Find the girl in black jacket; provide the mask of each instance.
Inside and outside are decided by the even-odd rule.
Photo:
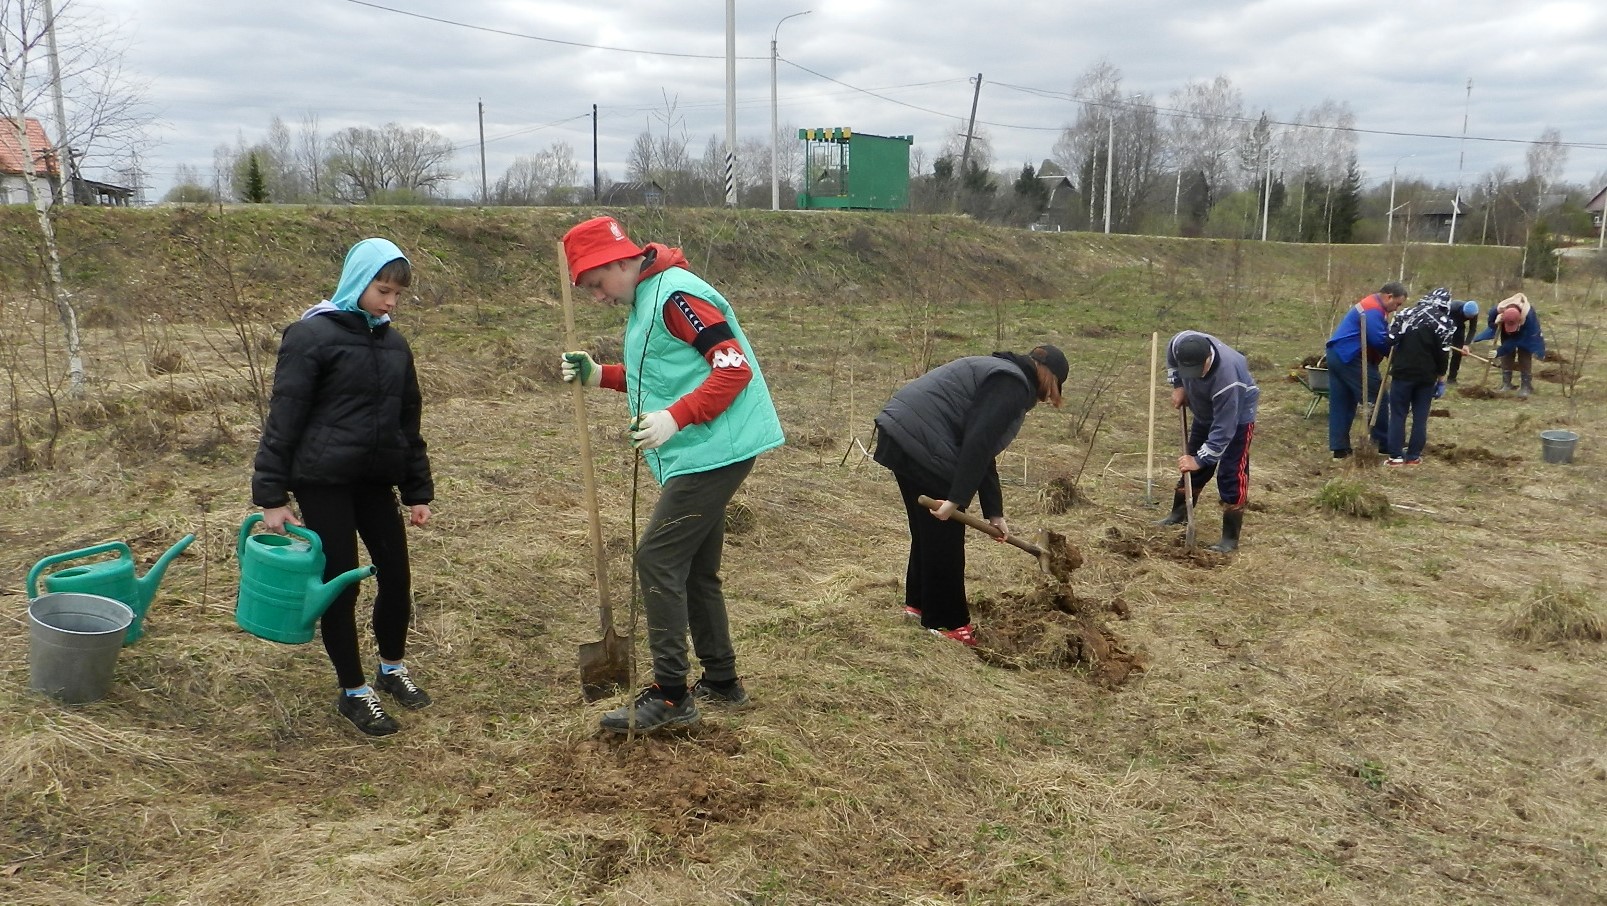
[[[320,631],[342,689],[336,710],[367,735],[390,735],[400,728],[375,695],[378,688],[411,710],[427,706],[432,700],[411,678],[403,662],[411,609],[410,570],[405,532],[398,506],[398,490],[410,524],[421,527],[429,520],[434,488],[425,443],[420,434],[421,396],[411,349],[389,319],[411,278],[411,264],[399,248],[385,238],[361,240],[348,252],[336,292],[285,329],[278,353],[272,400],[254,464],[252,495],[268,531],[283,532],[285,524],[302,525],[318,534],[326,557],[324,581],[356,567],[359,536],[376,570],[373,626],[381,660],[372,686],[367,682],[359,654],[355,615],[358,586],[354,583],[339,594],[321,619]],[[292,496],[302,512],[298,521],[290,506]]]

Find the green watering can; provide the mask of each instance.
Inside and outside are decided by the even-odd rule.
[[[136,576],[133,552],[125,542],[109,542],[44,558],[32,567],[25,579],[29,600],[39,597],[38,579],[45,570],[55,564],[113,552],[117,554],[115,558],[63,569],[44,576],[44,587],[47,592],[97,595],[121,602],[133,611],[134,617],[124,637],[123,646],[131,645],[143,635],[143,620],[166,568],[196,537],[189,533],[161,556],[143,577]]]
[[[263,520],[261,513],[249,515],[239,530],[237,549],[240,577],[235,620],[242,629],[261,638],[287,644],[299,644],[312,640],[317,622],[339,594],[349,586],[376,573],[372,564],[347,571],[324,583],[323,576],[326,561],[319,536],[309,529],[287,524],[284,529],[296,538],[272,533],[251,534],[252,527]]]

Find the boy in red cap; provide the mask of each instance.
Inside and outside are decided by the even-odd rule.
[[[571,279],[598,302],[629,305],[621,364],[600,365],[582,350],[562,354],[562,380],[624,392],[630,409],[630,437],[663,489],[637,547],[635,564],[643,596],[655,681],[631,702],[602,716],[601,726],[613,732],[645,732],[699,721],[698,703],[741,706],[749,699],[738,677],[720,576],[726,506],[751,470],[757,455],[784,443],[783,432],[760,368],[732,309],[720,293],[689,270],[682,250],[654,242],[639,248],[611,216],[584,221],[565,233],[563,243]],[[687,634],[705,672],[688,687]]]

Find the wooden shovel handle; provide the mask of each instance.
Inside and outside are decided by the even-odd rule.
[[[613,630],[612,608],[607,576],[607,560],[601,534],[600,513],[584,395],[585,387],[581,376],[577,373],[572,385],[575,424],[583,473],[583,493],[588,516],[590,541],[593,555],[596,586],[598,594],[600,627],[605,635]],[[562,242],[557,242],[556,251],[561,285],[565,338],[569,349],[575,349],[576,341],[571,284],[567,258]]]
[[[1000,539],[1034,556],[1044,556],[1044,550],[1033,543],[1020,539],[1013,535],[1006,536],[993,524],[972,514],[957,510],[950,518],[970,527],[974,528],[996,539]],[[931,510],[937,509],[940,505],[937,500],[921,494],[917,499],[920,504]]]

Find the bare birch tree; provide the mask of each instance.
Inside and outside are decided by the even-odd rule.
[[[1235,153],[1247,124],[1244,119],[1242,93],[1224,76],[1218,76],[1213,80],[1191,82],[1173,93],[1169,105],[1180,112],[1173,120],[1171,136],[1174,147],[1181,150],[1183,167],[1199,172],[1203,176],[1208,194],[1208,205],[1212,205],[1233,189],[1232,174]]]
[[[1549,188],[1554,185],[1566,164],[1569,149],[1562,144],[1560,129],[1548,126],[1526,152],[1527,173],[1535,192],[1537,214]]]
[[[69,391],[74,397],[84,395],[86,380],[77,310],[63,275],[54,221],[61,178],[75,171],[74,159],[91,160],[110,151],[133,153],[143,141],[143,128],[149,123],[139,88],[123,78],[121,50],[104,35],[71,17],[71,0],[0,0],[0,120],[15,133],[24,163],[22,175],[28,198],[36,213],[47,293],[54,305],[62,325],[68,360]],[[61,110],[71,113],[56,122],[57,139],[54,147],[35,147],[27,127],[29,119],[42,120],[52,88],[52,61],[62,99]],[[48,182],[54,175],[57,185]]]

